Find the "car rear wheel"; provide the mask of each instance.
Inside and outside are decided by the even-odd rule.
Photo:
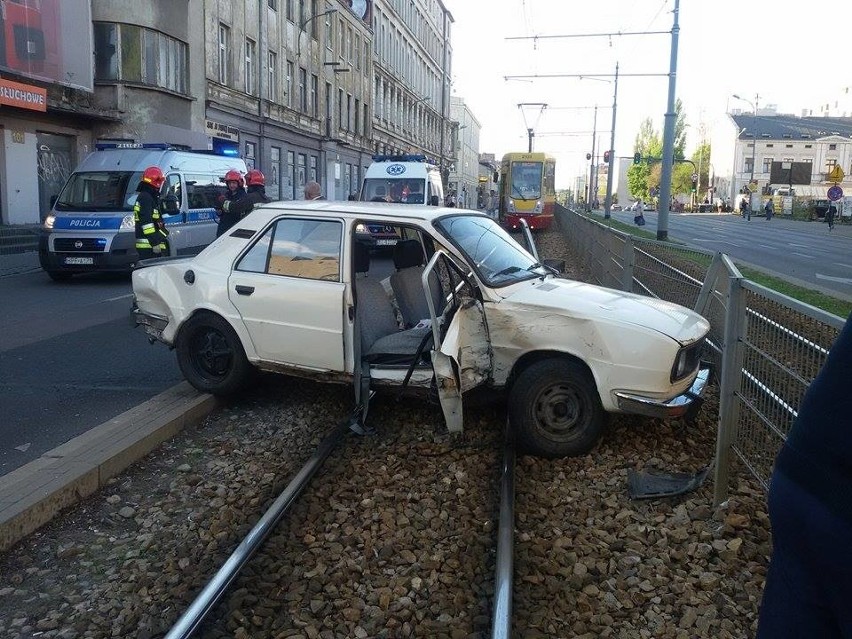
[[[534,455],[550,458],[581,455],[590,451],[598,441],[607,422],[608,417],[601,404],[594,381],[589,372],[578,362],[556,358],[539,361],[531,365],[520,374],[512,386],[509,397],[509,418],[518,435],[519,442],[525,451]]]
[[[224,396],[233,394],[242,389],[248,380],[251,371],[251,367],[238,336],[228,322],[221,317],[210,312],[192,316],[180,330],[176,345],[179,366],[184,376],[190,384],[200,391]]]

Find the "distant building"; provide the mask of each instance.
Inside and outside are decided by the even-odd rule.
[[[811,184],[794,186],[796,196],[802,197],[825,198],[828,187],[827,175],[836,166],[840,166],[846,175],[843,187],[852,189],[852,117],[798,117],[790,115],[758,115],[738,113],[731,113],[722,123],[714,127],[711,135],[712,159],[710,180],[716,199],[727,199],[732,203],[745,191],[752,180],[757,184],[756,191],[760,193],[776,185],[770,184],[770,172],[773,162],[792,162],[811,163]]]
[[[479,183],[479,140],[481,125],[463,99],[453,95],[450,99],[450,116],[452,121],[453,129],[451,136],[451,147],[454,152],[454,160],[448,175],[448,187],[450,192],[455,192],[458,207],[477,208],[477,190]]]

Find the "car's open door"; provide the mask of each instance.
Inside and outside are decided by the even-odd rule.
[[[453,265],[453,260],[440,248],[433,255],[422,274],[422,281],[429,307],[433,338],[431,357],[439,399],[448,429],[452,433],[463,432],[463,414],[462,395],[469,390],[487,381],[491,376],[491,346],[482,302],[474,296],[475,287],[469,276]],[[436,280],[429,275],[436,272],[441,263],[445,266],[451,290],[444,309],[435,309],[431,287]],[[452,272],[459,277],[454,285],[452,278]]]

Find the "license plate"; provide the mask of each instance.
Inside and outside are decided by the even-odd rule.
[[[74,256],[72,257],[64,257],[64,264],[69,265],[94,265],[94,257],[82,257]]]
[[[376,243],[380,246],[392,246],[396,244],[398,240],[394,239],[378,239]]]

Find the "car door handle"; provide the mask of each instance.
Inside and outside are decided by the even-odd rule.
[[[255,289],[253,286],[236,285],[235,289],[238,294],[247,296],[252,294]]]

